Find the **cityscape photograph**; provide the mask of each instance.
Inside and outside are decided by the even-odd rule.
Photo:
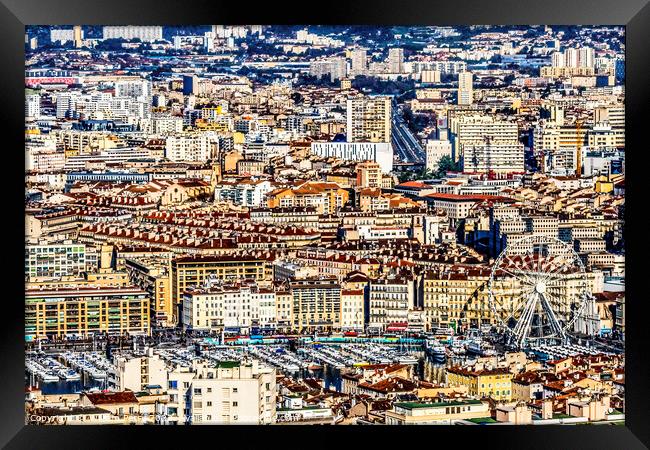
[[[625,26],[431,26],[271,25],[139,26],[25,26],[25,424],[43,425],[625,425]]]

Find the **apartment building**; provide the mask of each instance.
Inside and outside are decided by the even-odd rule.
[[[459,421],[477,418],[489,417],[491,413],[489,403],[478,400],[460,400],[458,401],[445,401],[432,403],[416,402],[397,402],[393,404],[393,409],[386,411],[386,425],[452,425]]]
[[[513,375],[508,369],[500,368],[474,370],[470,368],[456,367],[450,367],[446,369],[446,375],[447,383],[452,386],[466,386],[468,390],[468,394],[480,398],[489,397],[497,401],[510,401],[512,397],[512,381]]]
[[[365,322],[365,297],[363,289],[342,289],[341,294],[341,311],[340,326],[342,330],[363,331]]]
[[[258,326],[268,329],[274,329],[276,321],[276,298],[274,290],[259,288],[255,283],[221,284],[212,284],[208,282],[204,288],[190,288],[182,294],[182,324],[184,329],[198,330],[221,331],[225,329],[237,329],[244,333],[249,332],[252,326]]]
[[[369,287],[369,301],[368,314],[369,318],[368,325],[369,329],[375,332],[385,332],[392,324],[404,324],[408,323],[408,312],[415,307],[416,295],[416,280],[406,277],[392,277],[390,278],[381,278],[371,281]]]
[[[86,246],[83,244],[62,243],[64,244],[38,245],[26,245],[25,250],[25,275],[27,279],[42,278],[42,277],[53,278],[72,276],[78,277],[88,269],[86,259]]]
[[[170,265],[171,259],[169,254],[162,256],[144,255],[141,257],[126,257],[123,263],[129,278],[130,282],[139,287],[148,293],[150,297],[151,317],[152,323],[163,325],[171,325],[175,314],[174,305],[171,298],[171,286]]]
[[[102,333],[114,335],[128,334],[150,334],[150,316],[149,295],[138,287],[85,286],[83,287],[25,289],[25,339],[61,337],[74,335],[85,336]]]
[[[301,332],[330,331],[340,329],[341,311],[341,287],[336,278],[319,277],[291,281],[289,285],[292,298],[292,314],[293,328]]]
[[[149,386],[154,386],[167,387],[167,374],[166,363],[159,355],[155,354],[152,348],[147,348],[144,354],[122,353],[115,353],[112,360],[114,368],[109,374],[109,382],[111,389],[118,391],[130,390],[136,392],[144,391]]]
[[[178,365],[168,373],[167,389],[170,399],[167,410],[168,422],[175,424],[196,424],[254,425],[273,424],[276,418],[276,369],[261,366],[256,359],[250,362],[222,361],[213,367],[203,363],[196,363],[191,367]]]
[[[225,255],[221,256],[187,256],[174,259],[171,263],[172,302],[176,305],[182,304],[182,294],[191,287],[200,287],[204,285],[208,276],[224,281],[235,281],[247,279],[262,282],[272,280],[272,266],[266,260],[248,256]]]
[[[391,143],[391,98],[383,96],[376,97],[366,97],[352,98],[347,100],[347,122],[346,133],[348,142]]]
[[[375,142],[366,142],[357,141],[353,142],[311,142],[311,153],[325,158],[332,157],[352,161],[371,161],[379,164],[383,173],[390,173],[393,169],[393,149],[390,141],[384,142],[379,141]]]

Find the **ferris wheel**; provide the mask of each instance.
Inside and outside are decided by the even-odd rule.
[[[508,244],[494,263],[488,285],[490,307],[495,316],[497,322],[506,333],[508,343],[518,348],[537,343],[564,342],[572,330],[572,326],[587,305],[589,293],[589,284],[583,262],[571,246],[559,239],[542,235],[532,235]]]

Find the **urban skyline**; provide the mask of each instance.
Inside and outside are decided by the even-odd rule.
[[[448,27],[296,26],[77,26],[26,26],[25,111],[26,213],[25,272],[26,423],[42,424],[466,424],[537,424],[620,423],[624,420],[625,254],[625,29],[617,26],[452,26]]]

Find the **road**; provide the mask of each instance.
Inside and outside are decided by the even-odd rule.
[[[425,162],[425,152],[416,137],[410,131],[405,121],[399,108],[393,106],[392,110],[393,112],[391,120],[391,140],[394,151],[402,162],[412,163],[416,163],[420,164]]]

